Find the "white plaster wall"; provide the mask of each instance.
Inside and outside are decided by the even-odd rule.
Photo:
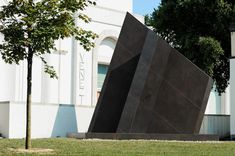
[[[104,39],[99,46],[98,57],[98,63],[105,64],[109,65],[109,64],[111,61],[112,56],[115,48],[116,44],[117,41],[109,37],[108,37]]]
[[[0,78],[0,101],[7,101],[14,100],[15,90],[14,91],[15,83],[15,74],[16,69],[14,64],[10,65],[11,64],[6,64],[1,58],[2,57],[0,53],[0,71],[1,71]],[[4,37],[1,33],[0,35],[0,42],[2,42],[4,38]]]
[[[125,17],[126,13],[126,11],[110,10],[104,9],[106,8],[94,7],[88,7],[84,13],[88,15],[92,20],[94,22],[96,22],[111,25],[121,27]],[[135,15],[133,14],[135,17],[143,23],[144,23],[144,17],[139,15]],[[93,25],[91,24],[87,24],[91,26]],[[84,28],[86,28],[85,26]]]
[[[0,102],[0,132],[4,138],[5,137],[8,138],[9,136],[9,102]]]
[[[214,87],[210,93],[210,95],[208,101],[206,110],[205,114],[222,114],[221,108],[223,104],[222,105],[221,96],[217,95],[219,94],[214,90]]]
[[[230,122],[231,131],[231,135],[235,135],[235,59],[233,58],[231,59],[230,60],[230,107],[231,111]]]
[[[235,32],[231,32],[231,48],[232,52],[231,50],[231,54],[234,58],[235,54],[235,42],[234,44],[235,40]]]
[[[15,90],[15,81],[16,69],[15,71],[16,66],[15,65],[11,65],[7,64],[1,59],[0,60],[0,69],[1,73],[0,78],[0,101],[9,101],[14,100]],[[0,56],[1,58],[1,54]]]
[[[226,90],[225,93],[224,92],[221,96],[221,104],[222,102],[221,110],[222,114],[230,115],[231,114],[230,109],[231,111],[230,106],[230,85],[229,85]]]
[[[216,98],[214,92],[211,92],[209,97],[206,109],[205,114],[215,114],[216,110]]]
[[[43,90],[42,92],[43,96],[42,99],[43,103],[59,103],[58,92],[59,91],[59,87],[58,85],[59,81],[56,79],[51,79],[48,74],[44,73],[43,74],[43,87],[42,85]],[[49,54],[45,56],[46,60],[47,61],[49,65],[53,66],[55,70],[57,73],[58,75],[59,61],[59,55],[57,54]]]
[[[103,7],[117,10],[126,11],[132,12],[133,0],[96,0],[97,6],[99,6]]]
[[[67,133],[82,132],[86,132],[88,128],[94,109],[94,108],[79,107],[75,107],[71,105],[47,104],[33,103],[32,108],[32,138],[39,138],[62,137],[66,137]],[[1,133],[5,135],[6,137],[11,138],[25,138],[26,123],[25,125],[26,118],[25,113],[25,103],[20,103],[13,102],[2,106],[6,107],[10,106],[10,110],[7,110],[7,108],[3,109],[2,108],[0,103],[0,114],[1,110],[4,110],[5,114],[1,114],[0,115],[4,120],[0,120],[0,126],[5,123],[4,128],[8,127],[6,122],[10,121],[9,130],[9,135],[7,137],[7,129],[0,129]],[[9,119],[6,118],[9,114]]]
[[[0,2],[0,6],[5,5],[6,5],[8,0],[1,0]]]
[[[91,121],[92,117],[95,107],[89,107],[77,106],[76,109],[77,118],[78,132],[82,133],[87,132]]]
[[[45,56],[46,60],[47,60],[48,64],[53,66],[58,76],[58,79],[52,79],[48,74],[43,71],[42,76],[43,81],[41,86],[42,88],[42,99],[43,103],[57,103],[70,104],[71,102],[71,63],[72,43],[71,38],[66,38],[68,39],[61,40],[56,42],[56,47],[58,50],[52,53]]]
[[[32,108],[32,124],[31,128],[32,132],[32,138],[39,138],[62,137],[66,137],[67,133],[83,132],[87,132],[94,110],[94,107],[89,107],[69,105],[49,104],[33,103]],[[26,118],[25,103],[17,102],[0,102],[0,132],[4,137],[9,138],[25,138],[26,128],[26,122],[25,124]]]
[[[214,89],[214,88],[212,89],[208,100],[207,107],[205,113],[205,114],[209,114],[230,115],[230,100],[229,85],[228,88],[227,88],[225,93],[222,93],[220,96]]]
[[[42,62],[40,58],[35,57],[33,63],[32,80],[32,101],[37,102],[41,102],[42,94],[42,75],[43,69],[42,71],[43,67]],[[25,86],[24,86],[25,88],[24,93],[26,93],[26,79],[27,81],[26,76],[23,81],[25,81]],[[23,101],[25,101],[25,98],[27,97],[24,97]]]
[[[26,127],[25,120],[26,116],[25,111],[25,105],[20,105],[19,103],[15,104],[11,103],[9,105],[10,108],[9,113],[9,137],[7,138],[23,138],[25,137],[25,133]],[[32,110],[33,116],[36,115],[35,112],[34,114]],[[32,119],[31,121],[33,121]]]
[[[15,96],[14,101],[26,101],[26,96],[27,92],[26,94],[27,88],[27,62],[25,61],[21,61],[16,67],[16,73],[15,82],[16,84],[14,90],[15,88]],[[34,82],[34,80],[31,81]]]

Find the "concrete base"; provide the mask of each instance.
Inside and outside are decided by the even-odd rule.
[[[188,141],[219,141],[219,136],[217,135],[208,135],[190,134],[153,134],[135,133],[71,133],[67,135],[69,138],[86,139],[102,139],[121,140],[128,140],[132,139],[137,140],[143,139],[146,140],[169,140]]]

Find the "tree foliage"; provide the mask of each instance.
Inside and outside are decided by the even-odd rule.
[[[234,0],[166,0],[162,0],[160,6],[150,15],[146,16],[146,24],[152,27],[159,35],[193,62],[213,78],[216,85],[216,90],[220,93],[224,92],[228,85],[229,77],[229,72],[230,44],[230,34],[229,27],[235,17]]]
[[[49,73],[51,77],[57,77],[53,67],[48,65],[46,61],[43,57],[43,54],[50,53],[54,50],[56,50],[55,45],[55,40],[61,39],[68,37],[74,36],[86,50],[90,50],[93,46],[94,43],[91,41],[97,36],[93,32],[85,30],[81,28],[76,25],[74,16],[76,11],[82,11],[89,5],[95,4],[93,1],[87,0],[43,0],[35,2],[31,0],[14,0],[10,1],[8,5],[2,7],[0,14],[0,31],[4,36],[4,42],[0,46],[0,50],[3,60],[10,64],[14,63],[18,64],[22,60],[27,59],[28,55],[28,47],[30,46],[33,52],[33,55],[41,58],[45,65],[45,72]],[[87,23],[91,20],[85,15],[81,13],[77,13],[77,18]]]

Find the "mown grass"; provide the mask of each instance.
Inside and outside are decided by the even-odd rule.
[[[134,140],[126,141],[118,141],[96,140],[87,140],[65,139],[37,139],[32,141],[33,148],[39,148],[54,149],[54,151],[51,155],[65,155],[88,156],[231,156],[235,155],[235,142],[186,142],[148,141],[140,140],[142,141],[132,141]],[[23,155],[21,156],[30,155],[40,155],[40,153],[17,153],[10,148],[16,149],[24,147],[24,140],[18,140],[0,139],[0,155],[6,156],[9,155]],[[48,154],[43,155],[49,155]]]

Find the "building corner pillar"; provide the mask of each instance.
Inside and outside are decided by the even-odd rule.
[[[231,50],[230,67],[230,95],[231,93],[230,98],[230,129],[231,139],[235,139],[235,96],[232,94],[235,94],[235,23],[234,23],[230,26],[231,36]]]

